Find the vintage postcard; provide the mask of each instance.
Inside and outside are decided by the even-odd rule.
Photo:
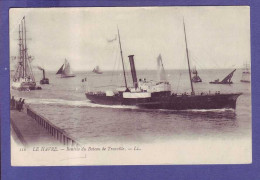
[[[10,58],[10,82],[11,166],[55,166],[88,165],[154,165],[203,164],[252,164],[251,80],[250,33],[250,8],[246,6],[219,6],[177,7],[107,7],[77,8],[11,8],[9,12]]]

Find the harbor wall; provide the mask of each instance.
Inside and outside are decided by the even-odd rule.
[[[68,146],[80,146],[80,143],[73,138],[69,135],[62,129],[61,129],[52,123],[47,119],[44,117],[40,115],[29,107],[29,105],[25,104],[24,105],[22,108],[25,113],[30,117],[37,122],[38,126],[39,125],[47,131],[51,136],[57,140],[62,144]],[[19,103],[18,100],[13,100],[13,104],[11,106],[11,109],[21,111],[20,109],[16,109],[16,106]],[[16,105],[13,107],[12,106]],[[22,113],[24,112],[19,112]],[[32,126],[31,128],[33,128]]]
[[[34,119],[39,125],[48,131],[48,133],[61,143],[64,145],[71,146],[80,146],[80,143],[75,140],[71,137],[63,130],[56,126],[44,117],[38,114],[28,106],[26,106],[26,111],[27,115]]]
[[[80,143],[75,140],[71,137],[63,130],[56,126],[44,117],[38,114],[28,106],[26,106],[26,111],[27,115],[34,119],[39,125],[48,131],[48,133],[61,143],[64,145],[71,146],[80,146]]]

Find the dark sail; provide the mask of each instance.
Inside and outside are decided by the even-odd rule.
[[[234,73],[236,70],[237,69],[234,70],[220,82],[224,83],[228,83],[231,82],[231,78],[232,78]]]
[[[73,74],[72,70],[71,70],[69,62],[68,62],[66,58],[65,61],[63,65],[61,67],[56,74],[61,74],[61,76],[59,77],[64,78],[75,77],[75,74]]]
[[[62,74],[63,70],[63,68],[64,64],[63,64],[56,74]]]
[[[219,79],[216,80],[212,82],[209,83],[214,84],[232,84],[233,82],[231,80],[235,71],[236,71],[236,69],[234,70],[229,74],[221,81],[219,81]]]

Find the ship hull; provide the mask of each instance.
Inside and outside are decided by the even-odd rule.
[[[202,82],[202,80],[192,80],[193,83],[197,83]]]
[[[61,78],[68,78],[75,77],[75,74],[63,75],[62,73]]]
[[[228,84],[229,85],[234,83],[232,82],[210,82],[210,84]]]
[[[241,82],[246,83],[250,83],[250,80],[240,80]]]
[[[99,74],[103,74],[103,72],[93,71],[94,73]]]
[[[198,76],[194,76],[192,79],[192,80],[193,83],[197,83],[202,82],[201,78]]]
[[[41,87],[35,85],[37,84],[34,82],[28,82],[24,81],[22,82],[13,82],[11,88],[12,86],[12,89],[20,91],[24,91],[37,90],[41,90]]]
[[[40,80],[40,84],[49,84],[49,79],[45,78],[45,79]]]
[[[227,108],[236,109],[236,101],[240,94],[241,93],[233,94],[223,94],[201,95],[192,95],[170,96],[161,96],[146,98],[139,98],[127,99],[120,96],[109,96],[86,93],[86,97],[94,103],[98,104],[111,105],[132,105],[147,109],[164,109],[175,110],[198,109],[220,109]]]

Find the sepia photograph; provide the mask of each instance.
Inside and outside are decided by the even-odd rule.
[[[58,166],[99,165],[176,165],[215,164],[252,164],[251,59],[250,36],[250,6],[166,6],[164,7],[93,7],[61,8],[10,8],[9,13],[10,79],[10,118],[11,166]]]

